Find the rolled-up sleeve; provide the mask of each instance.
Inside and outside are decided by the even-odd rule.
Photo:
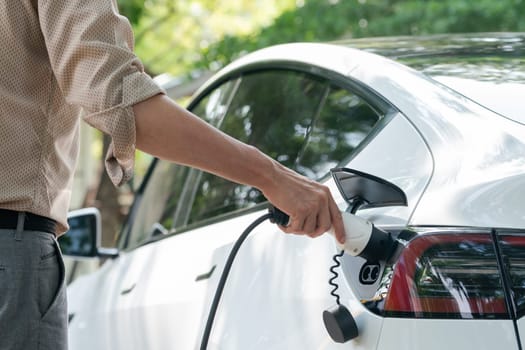
[[[120,185],[130,179],[133,173],[135,146],[135,120],[132,106],[164,91],[145,73],[143,65],[133,52],[133,35],[131,27],[127,19],[119,14],[114,0],[38,0],[39,18],[54,76],[65,100],[70,104],[79,106],[84,110],[83,118],[90,125],[111,136],[112,142],[106,156],[106,168],[113,184]]]

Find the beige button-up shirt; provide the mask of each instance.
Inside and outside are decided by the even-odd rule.
[[[77,159],[80,113],[87,123],[112,137],[112,144],[106,158],[106,168],[113,182],[119,186],[131,177],[134,164],[135,138],[135,124],[132,106],[162,91],[143,70],[142,64],[133,53],[133,36],[128,20],[118,14],[115,0],[3,0],[0,8],[0,208],[30,212],[55,219],[59,224],[59,235],[67,229],[66,217],[71,196],[72,178]]]

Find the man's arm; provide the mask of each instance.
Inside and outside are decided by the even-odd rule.
[[[284,232],[302,234],[306,234],[312,237],[320,235],[333,227],[337,239],[342,242],[345,238],[340,213],[327,187],[306,178],[283,166],[253,147],[243,143],[225,134],[179,106],[166,96],[157,95],[133,106],[136,124],[136,146],[143,151],[163,159],[201,169],[233,181],[258,188],[270,202],[290,216],[290,226],[281,228]]]
[[[143,65],[133,53],[133,36],[129,22],[119,15],[115,2],[104,0],[78,0],[62,1],[58,7],[54,1],[38,0],[38,15],[53,73],[64,99],[70,104],[82,107],[85,113],[84,121],[111,136],[112,140],[106,159],[106,167],[111,180],[117,185],[124,183],[132,175],[135,146],[155,156],[201,169],[231,180],[259,188],[270,202],[290,216],[290,225],[282,231],[317,236],[333,226],[338,239],[343,236],[341,216],[327,188],[303,177],[277,163],[254,148],[229,137],[178,106],[168,98],[159,94],[161,90],[143,70]]]

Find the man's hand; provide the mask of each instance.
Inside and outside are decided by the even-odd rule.
[[[290,219],[289,223],[286,227],[280,226],[285,233],[304,234],[312,237],[316,237],[328,231],[332,228],[336,238],[340,243],[344,243],[345,235],[340,211],[334,201],[330,191],[327,187],[302,176],[281,165],[276,162],[274,179],[264,186],[266,189],[261,189],[268,200],[282,211],[289,215]]]

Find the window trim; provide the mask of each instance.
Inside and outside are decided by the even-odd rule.
[[[135,193],[135,196],[126,218],[122,225],[118,235],[117,242],[117,247],[121,250],[125,250],[130,246],[129,241],[131,236],[132,226],[137,214],[137,208],[140,207],[145,189],[152,175],[155,168],[159,161],[160,158],[154,157],[150,164],[142,181],[138,189]]]
[[[374,90],[360,82],[347,75],[344,75],[322,67],[309,65],[298,62],[278,60],[254,63],[243,66],[217,78],[217,79],[208,85],[192,99],[187,108],[191,110],[204,98],[213,90],[227,81],[239,78],[245,75],[271,70],[275,70],[294,71],[309,74],[327,83],[350,90],[366,102],[379,114],[390,114],[392,110],[399,111],[396,107]]]

